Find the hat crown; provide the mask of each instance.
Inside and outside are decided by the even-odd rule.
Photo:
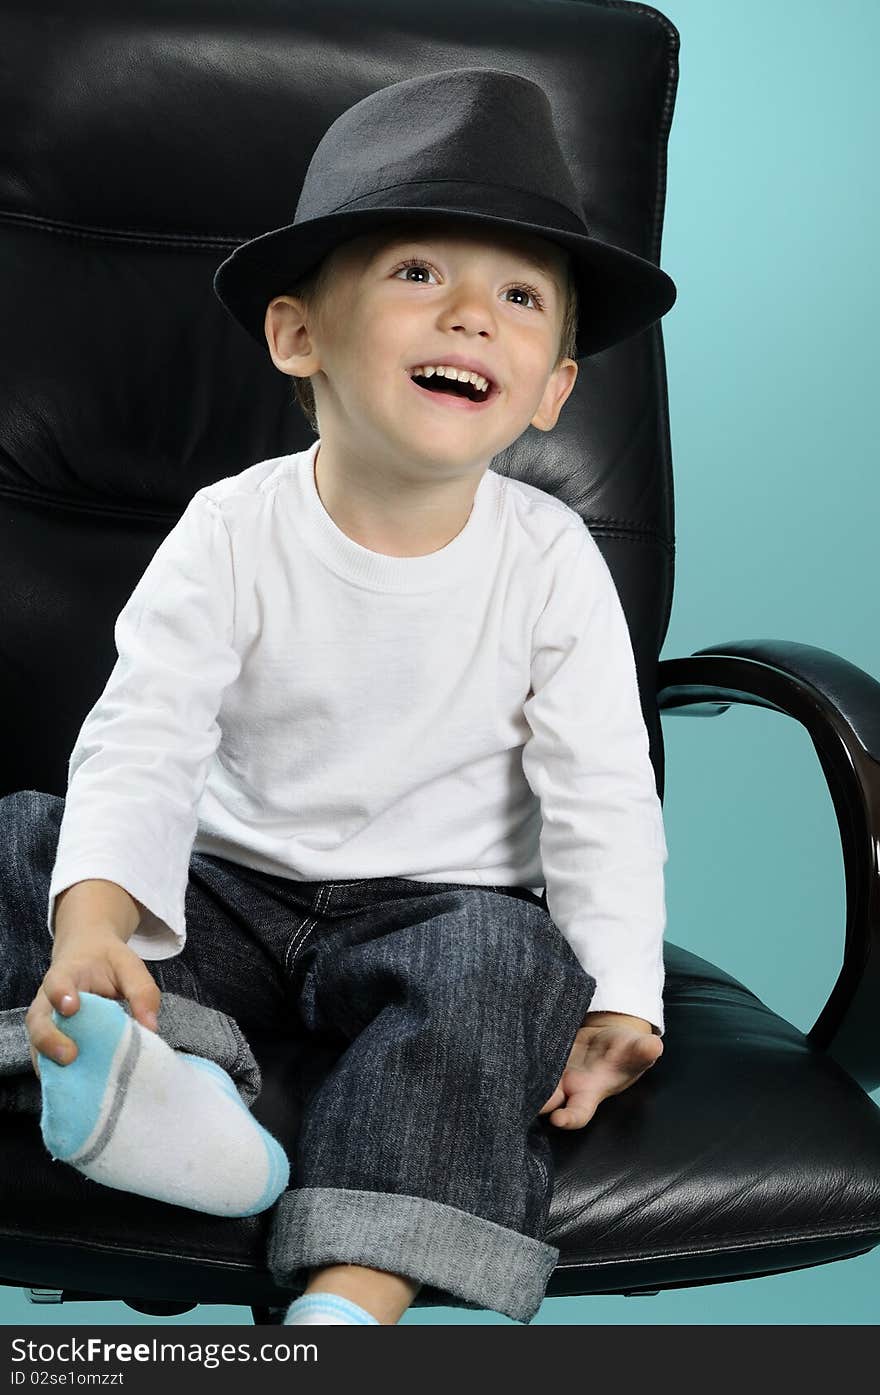
[[[371,93],[341,113],[327,129],[308,165],[293,221],[239,244],[215,272],[214,290],[228,311],[265,351],[266,304],[302,281],[336,246],[389,223],[424,217],[441,221],[466,219],[479,230],[518,230],[559,244],[568,255],[578,299],[576,358],[595,353],[655,322],[675,302],[676,286],[653,262],[596,237],[587,225],[582,202],[558,140],[549,99],[540,85],[518,74],[492,68],[452,68],[395,83]]]
[[[497,69],[459,68],[405,80],[375,91],[342,113],[325,132],[307,169],[295,217],[297,223],[340,211],[357,200],[408,184],[449,184],[448,198],[454,208],[455,184],[495,187],[549,200],[566,207],[582,224],[583,210],[554,128],[550,103],[544,91],[530,79]]]

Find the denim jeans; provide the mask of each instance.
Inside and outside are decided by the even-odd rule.
[[[539,1308],[560,1251],[543,1240],[554,1182],[548,1118],[538,1112],[556,1088],[597,983],[583,968],[539,897],[527,888],[381,878],[311,883],[265,873],[218,857],[192,853],[186,897],[187,944],[173,959],[145,961],[161,990],[230,1015],[246,1038],[290,1034],[291,1024],[313,1044],[320,1065],[309,1082],[291,1166],[291,1187],[274,1203],[266,1264],[279,1286],[302,1291],[312,1266],[352,1262],[399,1273],[448,1292],[468,1306],[490,1309],[527,1324]],[[6,868],[0,889],[0,1011],[30,1004],[49,966],[52,946],[46,925],[49,885],[65,801],[60,796],[24,790],[0,799],[0,839]]]

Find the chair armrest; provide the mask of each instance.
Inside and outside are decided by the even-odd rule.
[[[846,927],[842,969],[826,1003],[807,1036],[807,1041],[829,1053],[868,1092],[880,1084],[880,783],[880,684],[869,674],[828,650],[785,640],[732,641],[697,651],[688,657],[658,662],[658,704],[660,711],[683,715],[719,715],[735,702],[772,708],[798,720],[808,731],[828,783],[840,831],[846,882]]]

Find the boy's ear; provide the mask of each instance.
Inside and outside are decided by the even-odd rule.
[[[289,295],[282,295],[272,298],[267,307],[264,322],[264,331],[271,356],[277,369],[294,376],[311,376],[317,369],[317,360],[306,316],[305,305],[299,298]]]
[[[563,406],[573,389],[578,373],[578,364],[570,358],[565,358],[550,374],[540,405],[530,424],[544,431],[551,431],[555,426]]]

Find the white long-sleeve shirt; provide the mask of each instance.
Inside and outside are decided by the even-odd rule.
[[[304,451],[260,462],[199,490],[159,547],[115,623],[116,662],[102,693],[84,721],[69,760],[68,788],[47,906],[50,935],[57,895],[76,881],[101,877],[119,884],[146,907],[130,945],[145,961],[175,956],[186,943],[185,898],[191,852],[202,852],[291,879],[332,881],[394,876],[427,881],[546,887],[548,912],[598,986],[589,1009],[633,1013],[663,1034],[664,867],[668,854],[627,623],[610,571],[580,515],[547,491],[486,470],[466,525],[445,548],[419,557],[393,557],[368,550],[339,529],[323,506],[314,478],[318,439]]]

